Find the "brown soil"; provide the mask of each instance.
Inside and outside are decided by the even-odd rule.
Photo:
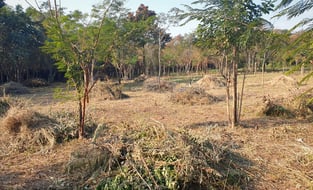
[[[241,120],[241,125],[233,129],[227,127],[226,104],[223,100],[209,105],[182,105],[169,102],[172,93],[167,91],[163,93],[158,93],[142,90],[133,84],[125,84],[125,92],[130,98],[121,100],[106,100],[92,99],[87,109],[88,117],[98,123],[104,123],[110,126],[126,126],[141,122],[156,122],[169,129],[184,129],[198,138],[208,138],[228,149],[238,156],[234,157],[232,161],[243,164],[235,165],[248,175],[249,180],[245,189],[313,189],[313,133],[311,120],[305,119],[272,117],[262,116],[258,114],[262,106],[263,96],[270,96],[272,100],[284,102],[299,94],[312,86],[312,82],[308,82],[305,86],[285,88],[274,88],[271,80],[279,74],[266,74],[263,88],[261,75],[249,75],[246,82]],[[33,153],[28,151],[19,153],[0,152],[0,189],[48,189],[49,187],[57,189],[66,189],[70,186],[75,189],[80,184],[84,184],[87,179],[77,173],[71,174],[66,172],[68,164],[72,157],[73,150],[83,149],[92,145],[91,139],[75,140],[56,145],[46,152],[37,152]],[[70,100],[55,99],[51,88],[32,89],[32,94],[18,97],[22,102],[26,102],[28,108],[48,116],[54,111],[71,112],[76,109],[77,102]],[[225,96],[225,88],[215,88],[206,90],[210,94],[219,97]]]

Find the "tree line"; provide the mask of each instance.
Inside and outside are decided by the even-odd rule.
[[[112,77],[131,79],[141,74],[150,75],[155,75],[159,72],[158,63],[158,36],[161,30],[163,34],[161,41],[161,75],[168,75],[172,73],[205,72],[209,69],[221,68],[223,56],[217,53],[220,45],[204,39],[199,35],[200,27],[196,32],[182,36],[171,36],[165,29],[160,26],[157,14],[142,3],[135,12],[131,12],[123,6],[122,0],[110,12],[104,21],[99,44],[94,71],[95,77],[101,78]],[[42,4],[40,8],[44,12],[40,12],[34,7],[27,8],[25,12],[20,5],[13,8],[6,5],[4,1],[1,1],[0,18],[0,30],[1,34],[0,49],[0,83],[11,81],[21,81],[33,78],[43,78],[49,81],[62,80],[64,71],[61,65],[55,63],[56,59],[44,49],[45,41],[52,37],[48,37],[49,17],[48,2]],[[267,28],[261,31],[257,30],[249,34],[254,38],[250,42],[249,48],[245,48],[245,53],[240,55],[239,68],[245,68],[251,72],[258,72],[268,65],[273,69],[285,66],[294,61],[294,57],[284,54],[284,47],[300,35],[291,34],[287,31],[280,31],[274,30],[269,22]],[[63,16],[62,23],[67,26],[68,35],[74,38],[74,32],[85,32],[76,36],[76,40],[84,35],[86,39],[79,39],[86,41],[80,43],[87,43],[94,33],[93,26],[99,17],[101,5],[93,6],[93,11],[89,14],[83,13],[77,10],[68,12],[64,9],[60,9]],[[50,43],[57,48],[57,46],[54,41]],[[297,58],[297,63],[303,59]]]

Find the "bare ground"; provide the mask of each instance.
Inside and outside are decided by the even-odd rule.
[[[122,123],[134,123],[140,121],[161,123],[168,128],[182,128],[199,137],[208,136],[216,142],[228,148],[233,152],[238,154],[243,160],[250,160],[240,168],[248,174],[250,182],[245,189],[313,189],[313,137],[312,122],[308,119],[290,119],[260,116],[259,111],[264,96],[268,96],[281,102],[288,101],[296,94],[312,86],[312,81],[303,86],[295,86],[294,82],[288,83],[289,80],[280,81],[277,77],[281,75],[280,73],[265,75],[264,84],[262,82],[261,75],[249,75],[245,84],[244,101],[242,109],[241,125],[234,129],[227,127],[226,104],[224,100],[210,105],[183,105],[171,103],[170,98],[171,92],[158,93],[146,91],[139,85],[125,84],[124,91],[129,97],[128,99],[103,101],[96,98],[92,98],[87,111],[90,117],[98,123],[105,123],[109,125],[118,125]],[[84,180],[77,175],[73,176],[65,172],[65,166],[68,162],[72,150],[86,146],[91,140],[87,139],[82,141],[76,140],[59,145],[46,152],[33,153],[27,152],[7,155],[3,152],[0,157],[0,189],[48,189],[50,185],[59,189],[66,189],[70,185],[74,188]],[[48,115],[52,112],[59,111],[72,111],[76,109],[76,102],[72,100],[62,100],[53,98],[53,91],[50,86],[31,90],[32,94],[18,96],[27,107]],[[208,90],[209,94],[225,99],[225,89],[221,87]]]

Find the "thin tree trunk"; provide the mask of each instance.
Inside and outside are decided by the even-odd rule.
[[[238,65],[238,56],[237,47],[234,47],[233,50],[234,59],[232,64],[233,68],[233,117],[231,126],[234,127],[237,125],[238,121],[238,110],[237,87],[237,83]]]
[[[243,80],[242,85],[240,97],[239,104],[239,111],[238,120],[240,121],[241,114],[242,108],[243,97],[245,84],[246,74],[246,72],[244,72]]]

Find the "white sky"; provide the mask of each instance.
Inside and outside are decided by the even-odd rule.
[[[176,7],[182,8],[182,4],[190,4],[196,0],[126,0],[125,7],[130,9],[134,12],[138,8],[140,4],[145,4],[143,5],[149,6],[149,9],[154,11],[157,13],[167,13],[171,8]],[[293,18],[292,20],[288,20],[285,18],[275,19],[271,19],[271,17],[276,14],[274,12],[270,15],[266,15],[265,18],[273,23],[276,29],[289,29],[297,23],[304,18],[312,17],[313,13],[313,9],[297,18]],[[62,0],[62,6],[67,8],[70,10],[79,10],[83,12],[90,12],[92,5],[99,3],[102,0]],[[185,34],[194,31],[197,25],[195,22],[193,22],[181,27],[170,27],[169,32],[174,36],[180,34]],[[27,7],[27,3],[23,0],[5,0],[5,3],[11,6],[14,6],[18,4],[22,5],[24,8]],[[28,0],[31,4],[35,5],[34,0]],[[38,0],[39,4],[43,0]],[[258,2],[258,0],[255,1]]]

